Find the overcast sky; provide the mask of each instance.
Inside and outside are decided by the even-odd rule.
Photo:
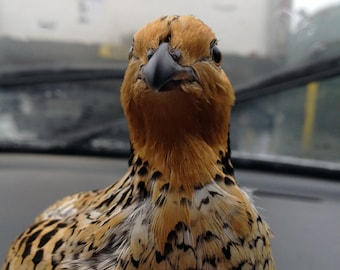
[[[312,14],[323,8],[336,4],[340,5],[340,0],[293,0],[293,6],[291,11],[284,10],[272,11],[268,14],[267,4],[272,0],[183,0],[142,0],[72,0],[32,0],[28,1],[16,0],[0,0],[0,14],[2,3],[6,7],[8,14],[20,14],[20,21],[17,15],[4,18],[5,14],[1,14],[0,19],[5,22],[3,29],[7,35],[23,38],[77,41],[88,43],[100,42],[104,43],[118,43],[122,40],[132,40],[133,33],[146,23],[157,18],[162,15],[177,14],[190,14],[195,15],[202,20],[214,30],[219,41],[220,49],[225,52],[249,55],[264,55],[268,49],[267,43],[269,31],[266,27],[270,21],[277,22],[285,27],[288,19],[292,30],[302,18],[298,11],[303,10],[308,14]],[[85,24],[79,24],[79,3],[85,4],[86,8],[81,15],[89,23]],[[280,16],[285,14],[289,16]]]

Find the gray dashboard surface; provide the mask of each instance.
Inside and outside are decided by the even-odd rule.
[[[236,178],[240,185],[253,190],[255,203],[273,230],[274,236],[272,243],[277,269],[299,269],[304,270],[339,269],[340,261],[340,182],[305,177],[236,169]],[[0,266],[4,258],[10,242],[28,226],[38,214],[55,201],[67,195],[92,189],[103,188],[113,183],[121,177],[127,168],[127,160],[107,158],[20,154],[0,154]]]

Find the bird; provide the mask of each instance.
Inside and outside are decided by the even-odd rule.
[[[128,123],[131,148],[128,169],[121,179],[104,189],[83,192],[61,199],[41,213],[34,221],[11,245],[1,270],[40,269],[57,270],[78,269],[82,270],[99,269],[104,270],[129,269],[276,269],[271,248],[272,231],[255,207],[250,194],[237,183],[231,158],[230,139],[229,133],[231,110],[235,101],[235,94],[230,81],[222,67],[222,55],[215,35],[211,28],[193,15],[168,15],[148,23],[134,34],[132,45],[128,54],[129,61],[121,87],[121,104]]]

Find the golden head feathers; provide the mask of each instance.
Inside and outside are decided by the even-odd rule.
[[[227,140],[231,107],[234,102],[234,93],[231,85],[221,66],[221,54],[217,47],[216,37],[208,26],[193,16],[166,16],[148,24],[135,34],[133,46],[130,53],[130,61],[121,90],[121,97],[122,105],[129,123],[131,141],[134,149],[143,155],[153,154],[147,159],[154,159],[154,162],[165,161],[165,156],[167,156],[165,167],[178,167],[176,161],[184,152],[189,156],[185,159],[180,161],[185,172],[198,171],[197,167],[204,168],[213,153],[218,158],[220,151],[225,152],[227,148]],[[182,163],[188,161],[188,166]],[[205,153],[210,157],[204,157]],[[190,158],[191,153],[195,156]],[[192,164],[193,160],[197,165]],[[170,165],[174,161],[174,166]],[[202,149],[206,147],[206,151]]]

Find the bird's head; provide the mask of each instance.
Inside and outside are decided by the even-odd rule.
[[[228,79],[221,67],[222,55],[217,46],[217,40],[211,29],[201,21],[193,16],[166,16],[149,23],[134,35],[134,41],[129,53],[129,64],[126,71],[121,91],[121,102],[128,121],[131,141],[134,147],[157,146],[172,146],[186,138],[198,138],[216,149],[226,146],[231,107],[234,102],[234,92]]]

